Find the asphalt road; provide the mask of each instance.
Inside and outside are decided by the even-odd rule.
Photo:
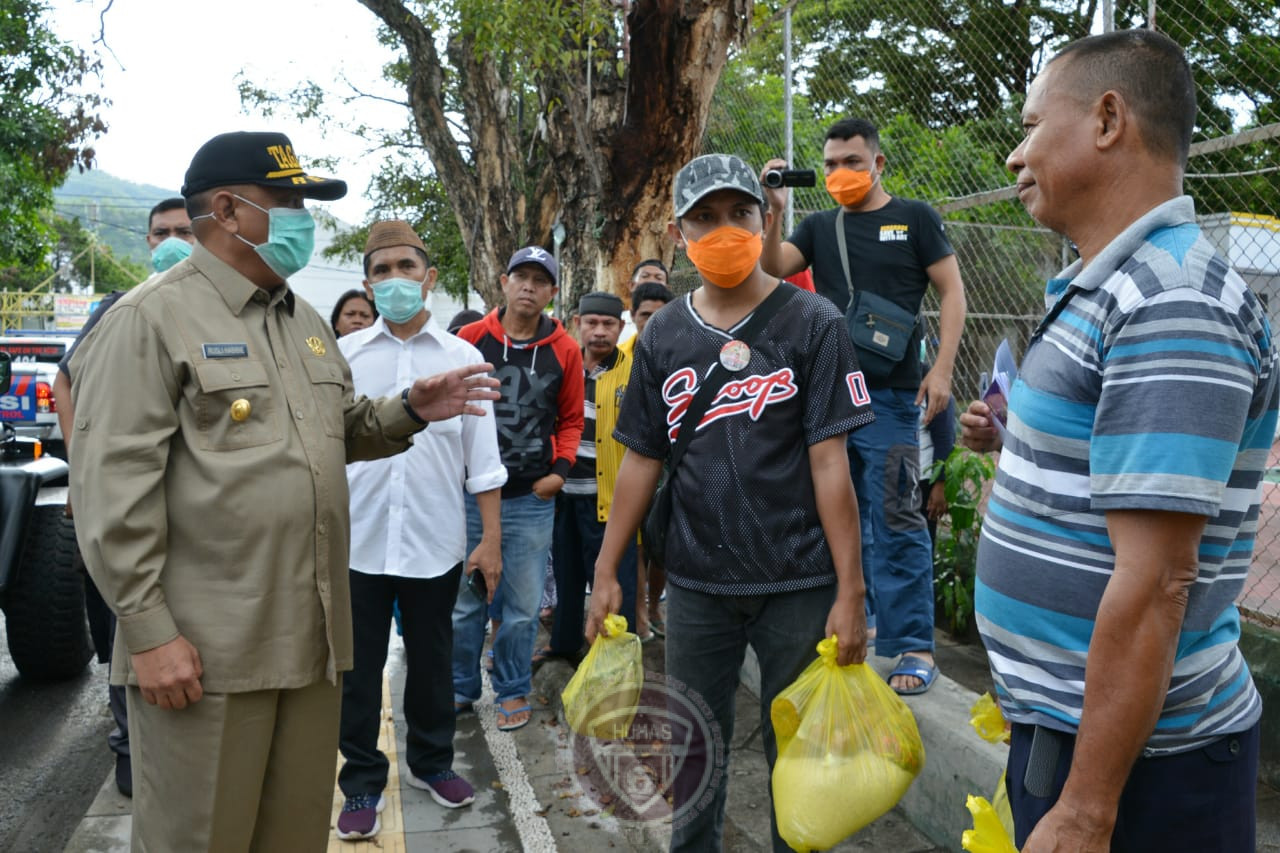
[[[19,677],[7,652],[7,636],[0,620],[0,707],[0,853],[61,853],[114,763],[105,739],[113,724],[107,707],[107,668],[92,661],[79,678],[55,684],[34,684]]]

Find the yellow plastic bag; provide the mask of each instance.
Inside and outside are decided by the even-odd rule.
[[[970,723],[981,738],[991,743],[1001,742],[1008,743],[1010,739],[1010,732],[1000,709],[990,693],[985,693],[972,705]],[[1008,837],[1014,837],[1014,825],[1005,782],[1005,773],[1001,774],[990,804]]]
[[[984,798],[968,795],[966,805],[973,817],[974,829],[964,831],[962,835],[962,848],[970,853],[1019,853],[992,805]],[[1003,790],[1003,778],[999,790]]]
[[[841,667],[836,664],[837,640],[833,637],[818,644],[819,659],[806,668],[792,685],[780,692],[771,705],[770,712],[780,751],[772,773],[772,788],[779,832],[790,847],[799,853],[832,847],[897,805],[924,764],[924,750],[913,714],[881,677],[865,663]]]
[[[997,704],[989,692],[983,694],[970,709],[971,716],[970,723],[981,738],[990,743],[1004,742],[1009,743],[1010,733],[998,704]]]
[[[636,713],[644,678],[641,648],[639,637],[627,631],[627,619],[617,614],[610,614],[574,675],[561,693],[567,722],[574,731],[585,736],[601,739],[618,739],[626,737]]]

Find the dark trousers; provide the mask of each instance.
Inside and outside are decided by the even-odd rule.
[[[452,650],[452,611],[458,591],[463,564],[459,563],[443,576],[427,579],[415,579],[350,571],[354,653],[354,669],[343,677],[340,748],[345,761],[339,773],[339,785],[345,796],[380,793],[386,786],[389,760],[377,747],[381,719],[383,670],[385,666],[394,601],[400,601],[407,670],[404,694],[404,712],[406,723],[406,760],[411,772],[420,779],[452,768],[455,727],[451,666]]]
[[[1112,853],[1237,853],[1255,850],[1255,806],[1259,752],[1259,724],[1244,732],[1226,735],[1199,749],[1171,755],[1141,758],[1134,764],[1122,793],[1111,846]],[[1036,726],[1013,724],[1006,784],[1015,824],[1016,844],[1020,849],[1038,822],[1058,800],[1071,764],[1075,740],[1071,735],[1043,730],[1049,754],[1058,753],[1047,797],[1036,797],[1027,791],[1025,778]]]
[[[117,623],[116,617],[102,597],[93,581],[85,572],[86,609],[91,636],[99,662],[110,665]],[[108,745],[115,754],[126,757],[130,755],[126,693],[124,685],[108,685],[109,707],[116,727],[108,736]],[[83,563],[77,552],[76,560],[83,570]]]
[[[671,853],[699,853],[722,850],[728,779],[725,775],[734,736],[735,704],[740,672],[748,644],[755,650],[760,669],[761,693],[758,721],[749,719],[746,725],[759,725],[770,774],[779,752],[769,712],[772,700],[817,658],[816,645],[823,638],[826,620],[834,599],[835,585],[759,596],[710,595],[668,584],[665,671],[675,684],[683,685],[691,701],[685,704],[668,701],[677,720],[688,705],[709,711],[715,726],[710,738],[692,738],[685,759],[673,783],[673,824]],[[778,833],[776,815],[771,807],[771,849],[777,853],[787,853],[790,849]],[[757,789],[751,794],[762,799],[766,791]],[[766,780],[763,785],[772,800],[772,791]]]
[[[579,652],[584,642],[584,620],[585,586],[594,576],[594,568],[603,538],[605,523],[598,520],[596,495],[568,495],[561,493],[557,498],[552,551],[558,601],[551,633],[550,648],[554,655],[573,656]],[[634,540],[627,547],[617,571],[617,580],[621,588],[622,598],[620,613],[627,621],[629,631],[636,631],[637,570],[636,550]]]

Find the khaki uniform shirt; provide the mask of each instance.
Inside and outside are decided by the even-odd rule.
[[[72,363],[75,414],[71,484],[78,540],[91,576],[119,618],[111,681],[137,684],[128,657],[182,635],[196,647],[203,665],[202,687],[214,693],[293,688],[335,677],[353,665],[348,577],[349,511],[345,463],[403,452],[420,426],[407,415],[400,399],[354,399],[350,372],[327,322],[285,285],[270,291],[259,288],[199,245],[189,258],[121,298],[74,352]]]

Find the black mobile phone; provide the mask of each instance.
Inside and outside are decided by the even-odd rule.
[[[488,593],[486,581],[480,569],[477,568],[468,575],[467,582],[467,586],[473,594],[482,601],[487,601]]]

